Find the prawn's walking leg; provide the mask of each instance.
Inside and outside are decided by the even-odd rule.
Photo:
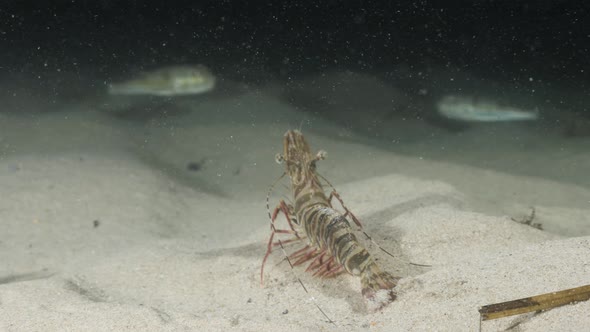
[[[358,219],[344,204],[343,200],[335,189],[333,189],[328,198],[328,202],[329,201],[331,206],[333,206],[331,202],[333,198],[337,199],[342,207],[345,211],[344,217],[349,216],[360,229],[364,228],[363,227],[361,223]]]
[[[292,220],[294,217],[293,211],[293,207],[289,205],[282,199],[279,204],[276,206],[271,215],[269,215],[271,221],[270,225],[271,229],[271,235],[268,242],[267,246],[267,250],[262,263],[260,276],[261,280],[261,285],[263,285],[263,273],[265,264],[268,258],[272,251],[272,247],[279,245],[300,240],[301,239],[293,227]],[[277,217],[280,212],[284,214],[287,219],[290,229],[277,229],[275,226],[275,222]],[[274,236],[277,233],[288,234],[292,234],[297,237],[284,241],[279,241],[273,242]]]

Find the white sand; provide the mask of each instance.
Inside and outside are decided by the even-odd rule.
[[[368,330],[375,331],[475,331],[479,328],[479,306],[590,284],[590,189],[575,184],[513,174],[393,153],[353,142],[355,136],[323,120],[301,114],[271,95],[258,91],[221,99],[182,100],[181,105],[194,105],[194,112],[164,121],[135,124],[88,109],[64,110],[58,113],[2,114],[0,160],[0,329],[10,331],[143,331],[147,330],[246,331]],[[291,271],[277,249],[266,266],[264,287],[260,287],[259,272],[269,233],[264,199],[268,187],[282,171],[272,160],[281,147],[281,136],[286,129],[299,127],[304,117],[303,130],[314,149],[327,149],[329,158],[318,167],[335,184],[348,206],[358,215],[377,242],[397,257],[392,258],[371,247],[383,268],[403,278],[398,285],[398,300],[376,314],[365,313],[358,279],[347,275],[328,280],[313,279],[300,268]],[[536,315],[522,315],[483,323],[483,331],[499,331],[519,323],[517,331],[580,331],[590,325],[590,301],[558,308]],[[530,206],[536,207],[536,222],[542,222],[545,232],[510,220],[528,215]],[[190,172],[185,169],[188,162],[204,160],[202,171]],[[319,305],[338,326],[327,323],[314,304]],[[300,276],[311,294],[305,294],[294,275]],[[590,156],[582,153],[575,158],[587,163]],[[420,268],[408,262],[431,265]],[[346,141],[336,137],[345,132]]]

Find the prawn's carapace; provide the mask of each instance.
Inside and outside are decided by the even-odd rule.
[[[394,290],[398,279],[387,272],[381,270],[371,255],[358,241],[349,222],[350,218],[358,227],[362,227],[359,221],[343,204],[337,192],[333,191],[327,197],[325,193],[316,170],[316,163],[325,158],[325,152],[320,150],[317,154],[313,155],[308,144],[301,133],[296,130],[290,130],[285,133],[283,141],[283,154],[277,155],[276,161],[285,164],[285,173],[290,178],[293,204],[281,200],[270,216],[271,222],[271,234],[261,268],[261,281],[262,283],[264,265],[273,248],[291,242],[302,240],[307,242],[304,247],[288,255],[288,259],[294,266],[310,261],[307,270],[318,276],[329,277],[337,275],[345,271],[361,278],[362,294],[366,302],[368,311],[376,311],[391,303],[396,297]],[[275,228],[276,217],[281,213],[286,216],[289,227],[285,229]],[[341,213],[332,207],[332,199],[337,199],[346,212]],[[283,241],[275,240],[275,234],[293,234],[293,238]]]

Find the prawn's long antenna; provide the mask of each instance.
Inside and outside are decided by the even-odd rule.
[[[291,271],[303,289],[310,298],[316,307],[321,313],[328,321],[330,323],[337,326],[335,322],[324,312],[315,300],[315,299],[309,292],[299,277],[294,270],[294,266],[289,257],[283,245],[283,242],[278,238],[277,241],[285,258],[290,266]],[[286,173],[284,173],[272,183],[267,193],[266,200],[266,205],[272,233],[277,233],[275,226],[272,219],[272,215],[270,209],[270,197],[274,188],[279,181],[285,177]],[[261,270],[261,278],[262,278],[264,263],[263,261],[263,266]]]
[[[270,205],[269,200],[270,202],[270,196],[272,193],[276,184],[285,177],[286,173],[284,173],[272,183],[267,192],[266,200],[266,204],[268,216],[270,221],[271,221],[271,229],[272,227],[274,232],[274,226],[272,222],[272,218],[270,209]]]
[[[359,227],[359,231],[362,232],[365,237],[372,243],[382,251],[393,258],[398,258],[378,244],[369,234],[365,231],[360,222],[348,209],[344,204],[342,200],[338,194],[334,186],[325,177],[318,173],[316,173],[332,190],[330,197],[335,197],[340,203],[340,204],[345,211],[347,215],[349,215],[357,225]],[[407,262],[411,265],[422,267],[431,267],[431,265],[420,264],[409,261]]]
[[[299,125],[298,129],[301,133],[302,130],[302,127],[305,120],[305,119],[306,118],[302,119]]]
[[[328,321],[330,323],[334,325],[335,326],[337,326],[335,322],[326,314],[316,302],[314,297],[312,296],[304,285],[302,281],[296,273],[294,269],[294,266],[284,248],[282,241],[278,238],[278,243],[286,259],[290,266],[292,272],[295,277],[299,283],[306,293],[308,295],[309,295],[311,300],[317,308]],[[273,225],[272,224],[273,231],[275,230]]]

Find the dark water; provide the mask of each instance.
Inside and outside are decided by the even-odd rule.
[[[589,5],[573,1],[511,2],[483,1],[454,1],[436,5],[423,1],[369,2],[262,2],[174,1],[163,4],[137,2],[93,1],[57,1],[42,7],[14,1],[0,9],[3,51],[0,55],[3,113],[29,114],[35,122],[35,112],[60,111],[75,104],[112,113],[119,123],[164,126],[191,112],[177,103],[178,99],[147,98],[123,102],[104,99],[107,85],[138,72],[175,64],[200,63],[207,65],[219,77],[218,89],[205,98],[221,100],[274,86],[274,97],[302,112],[301,119],[321,118],[342,128],[338,138],[349,139],[407,155],[466,164],[513,174],[536,176],[588,187],[590,124],[588,72],[590,65],[588,31]],[[540,120],[525,122],[479,123],[452,121],[436,113],[436,101],[449,93],[489,98],[497,102],[540,111]],[[199,121],[213,123],[228,120],[217,113],[200,115]],[[228,119],[233,123],[244,121],[276,122],[281,120],[239,116]],[[335,135],[327,130],[316,130],[316,135]]]

